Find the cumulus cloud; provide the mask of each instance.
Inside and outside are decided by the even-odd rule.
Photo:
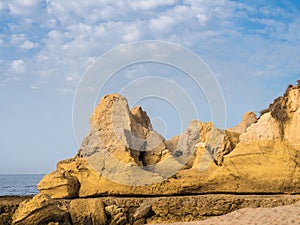
[[[150,0],[133,0],[135,1],[130,1],[129,4],[134,10],[147,10],[152,9],[158,7],[164,6],[173,5],[178,1],[174,0],[158,0],[154,1]]]
[[[62,115],[61,127],[68,127],[67,122],[70,114],[71,99],[81,78],[88,67],[100,56],[121,44],[147,39],[170,41],[188,48],[204,59],[218,78],[225,96],[228,112],[229,124],[234,125],[245,111],[263,109],[277,96],[283,92],[287,84],[299,78],[300,64],[299,54],[300,50],[299,38],[300,11],[291,0],[280,1],[208,0],[132,0],[128,1],[94,0],[75,1],[57,0],[9,0],[0,2],[0,86],[6,102],[22,101],[29,114],[28,121],[37,121],[36,117],[30,119],[32,108],[47,114]],[[105,89],[106,93],[116,92],[132,81],[148,74],[161,75],[181,85],[194,96],[201,115],[200,119],[209,119],[209,109],[200,100],[201,93],[194,91],[195,87],[184,81],[185,73],[176,74],[171,70],[167,71],[163,68],[152,66],[140,68],[139,65],[120,72],[120,76],[113,80]],[[50,126],[58,122],[56,115],[49,123],[49,133],[57,130],[56,126]],[[67,136],[62,139],[66,142],[72,137]],[[170,116],[165,110],[161,115]],[[49,116],[37,120],[48,120]],[[70,146],[63,149],[75,149]],[[60,155],[57,159],[67,157]],[[170,123],[176,126],[173,119]],[[35,93],[29,97],[27,93]],[[71,132],[67,131],[61,134],[63,135]],[[27,103],[34,100],[32,105]]]
[[[26,40],[21,46],[20,44],[20,48],[26,49],[30,49],[37,48],[39,46],[38,43],[29,41],[30,40]]]
[[[39,1],[37,0],[13,0],[8,2],[8,7],[11,14],[16,15],[28,15],[37,9],[38,5],[39,5]]]
[[[288,10],[275,5],[259,2],[260,7],[256,7],[250,3],[226,0],[211,1],[207,0],[196,1],[192,0],[185,0],[181,2],[173,0],[143,1],[110,1],[106,0],[98,1],[89,0],[85,1],[70,1],[48,0],[43,6],[40,1],[30,0],[16,0],[0,4],[0,9],[10,9],[9,13],[5,16],[16,22],[7,24],[5,37],[1,37],[3,47],[7,45],[27,50],[36,49],[32,51],[26,51],[16,52],[15,61],[10,64],[10,71],[26,71],[41,81],[51,80],[53,82],[43,82],[58,85],[54,88],[69,88],[75,90],[77,83],[89,64],[101,55],[112,48],[124,43],[146,39],[155,39],[175,42],[191,49],[204,58],[223,82],[236,76],[250,77],[254,75],[258,77],[265,77],[284,76],[281,74],[293,74],[299,68],[298,57],[299,47],[298,43],[299,31],[299,12],[294,7]],[[23,65],[18,58],[26,59],[26,70],[23,59]]]
[[[170,32],[170,31],[172,27],[175,23],[174,19],[170,18],[172,17],[164,16],[160,16],[160,17],[153,19],[150,20],[150,28],[154,34],[161,34],[163,32]]]
[[[19,60],[15,60],[10,63],[10,67],[11,71],[16,73],[20,73],[25,71],[25,64],[23,60],[21,59],[17,59]]]
[[[17,45],[21,42],[25,40],[25,34],[12,34],[11,37],[10,43],[13,45]]]

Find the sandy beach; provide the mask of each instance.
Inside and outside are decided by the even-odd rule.
[[[225,215],[211,218],[206,220],[200,221],[186,222],[170,223],[167,225],[217,225],[215,224],[222,225],[220,224],[229,225],[300,225],[300,201],[296,204],[287,206],[283,206],[272,208],[247,208],[241,209]]]

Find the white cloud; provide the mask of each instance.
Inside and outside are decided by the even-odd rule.
[[[15,1],[10,1],[12,2],[19,6],[28,7],[33,7],[37,5],[38,5],[39,1],[37,0],[13,0]]]
[[[134,1],[129,1],[129,5],[135,10],[149,10],[157,7],[164,6],[172,5],[176,3],[178,1],[174,0],[154,0],[156,1],[150,0],[132,0]]]
[[[19,60],[15,60],[10,63],[10,69],[12,72],[19,73],[25,72],[25,64],[23,60],[21,59],[17,59]]]
[[[154,35],[157,34],[165,33],[169,32],[172,27],[175,23],[175,20],[172,18],[168,16],[160,16],[160,17],[153,19],[150,20],[150,24],[149,26],[151,30]]]
[[[11,45],[16,47],[17,46],[18,46],[23,49],[29,49],[36,48],[40,45],[36,42],[33,42],[29,40],[26,39],[26,35],[24,34],[12,34],[10,39],[10,43]]]
[[[123,38],[123,41],[127,42],[131,42],[136,41],[140,39],[141,39],[142,33],[140,32],[143,32],[142,26],[141,25],[140,27],[141,23],[135,23],[137,24],[127,26],[124,30],[125,34],[124,33],[122,40]]]
[[[92,63],[101,55],[120,44],[128,42],[149,39],[171,41],[189,48],[205,60],[217,76],[225,95],[228,112],[229,123],[233,125],[245,111],[263,109],[278,95],[285,89],[285,84],[297,79],[300,68],[300,42],[299,11],[294,8],[276,6],[274,1],[186,0],[179,1],[173,0],[132,0],[128,1],[94,0],[75,1],[57,0],[0,0],[0,19],[1,23],[0,46],[0,57],[2,61],[0,65],[0,86],[18,87],[6,89],[16,91],[16,96],[24,94],[24,89],[43,94],[37,96],[44,99],[59,94],[69,96],[54,100],[47,105],[64,103],[63,107],[55,107],[59,109],[69,108],[67,99],[74,94],[77,84],[87,68]],[[122,86],[122,81],[128,82],[140,77],[141,72],[149,72],[148,68],[140,69],[132,67],[130,71],[124,71],[121,78],[112,82],[111,86]],[[200,104],[200,114],[208,108]],[[175,73],[170,73],[165,76],[173,77]],[[280,5],[284,5],[288,1],[280,1]],[[33,47],[38,47],[31,51],[24,51]],[[153,74],[164,74],[165,70]],[[197,100],[199,95],[193,94]]]
[[[66,88],[75,88],[75,84],[83,73],[88,65],[101,55],[119,44],[146,39],[156,39],[176,42],[190,48],[212,64],[214,68],[224,79],[237,74],[236,70],[242,70],[245,76],[251,76],[251,73],[267,77],[274,76],[270,71],[274,69],[278,75],[284,71],[294,71],[281,61],[283,57],[289,59],[289,65],[297,68],[296,60],[291,59],[297,57],[299,30],[298,21],[294,19],[297,15],[278,9],[266,8],[258,8],[249,4],[226,0],[202,0],[198,1],[186,0],[181,3],[175,0],[141,1],[95,1],[91,0],[83,1],[70,1],[48,0],[43,17],[47,19],[38,20],[36,7],[36,1],[19,1],[10,2],[15,6],[20,7],[23,3],[25,8],[30,8],[35,16],[27,15],[21,18],[28,24],[38,22],[40,27],[47,31],[38,42],[32,42],[37,38],[32,38],[30,33],[25,29],[21,29],[22,24],[15,24],[14,31],[11,37],[11,44],[26,49],[39,47],[38,52],[26,61],[26,68],[43,80],[51,80],[59,86],[66,85]],[[231,70],[221,71],[222,64],[227,64],[232,66]],[[262,29],[246,25],[250,22],[261,25]],[[277,14],[290,20],[272,18]],[[279,41],[284,39],[288,41],[282,46]],[[295,50],[290,49],[290,45],[294,46]],[[257,17],[258,12],[263,16]]]
[[[10,42],[12,45],[18,45],[19,43],[24,41],[26,37],[25,38],[25,34],[12,34]]]
[[[21,46],[20,44],[20,48],[27,49],[37,48],[39,45],[38,43],[29,41],[30,40],[26,40]]]
[[[11,0],[13,1],[9,1],[8,6],[9,9],[11,14],[16,15],[28,15],[32,13],[37,9],[39,2],[38,0]]]
[[[66,76],[65,79],[67,81],[73,81],[75,79],[71,76]]]
[[[36,85],[30,85],[30,89],[36,90],[40,89],[40,87]]]

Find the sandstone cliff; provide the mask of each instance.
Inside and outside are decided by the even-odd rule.
[[[129,221],[128,213],[113,204],[103,205],[102,201],[94,200],[86,201],[82,198],[105,196],[163,196],[212,193],[259,194],[300,194],[300,84],[296,86],[289,86],[283,96],[275,99],[268,109],[264,110],[259,118],[252,112],[246,113],[241,121],[237,126],[224,130],[216,128],[212,122],[191,121],[189,127],[181,134],[169,140],[165,140],[162,136],[153,130],[150,119],[140,106],[129,110],[127,100],[123,96],[116,94],[104,96],[95,109],[90,119],[90,132],[83,141],[78,152],[74,158],[58,162],[57,169],[43,178],[38,185],[40,193],[30,201],[21,204],[13,218],[13,224],[26,224],[30,219],[38,224],[67,224],[71,221],[79,221],[88,220],[87,224],[114,224],[139,223],[140,219],[145,222],[145,218],[153,218],[159,213],[153,204],[149,203],[139,205]],[[68,204],[62,204],[53,199],[79,198]],[[56,212],[52,216],[48,215],[49,210]]]
[[[130,110],[126,98],[117,94],[104,96],[94,111],[90,119],[91,129],[89,134],[83,141],[78,153],[75,158],[58,162],[56,171],[46,176],[38,186],[41,193],[47,194],[55,198],[67,198],[106,195],[167,195],[189,193],[285,193],[300,193],[300,163],[299,159],[300,147],[300,86],[290,86],[284,95],[274,101],[259,119],[251,112],[245,114],[240,124],[227,130],[221,130],[217,128],[210,122],[192,121],[187,129],[180,135],[170,140],[166,140],[153,130],[150,119],[140,106]]]

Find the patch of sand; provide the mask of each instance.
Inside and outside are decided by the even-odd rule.
[[[222,216],[215,217],[201,221],[170,223],[173,225],[218,225],[222,224],[227,225],[300,225],[300,201],[297,204],[272,208],[244,208],[230,213]]]

